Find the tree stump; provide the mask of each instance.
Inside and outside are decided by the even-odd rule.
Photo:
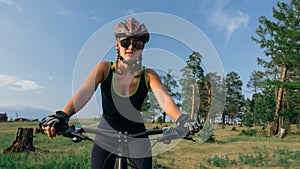
[[[30,151],[34,152],[35,151],[35,147],[33,145],[33,128],[18,128],[18,129],[15,140],[12,145],[8,148],[3,150],[4,155],[5,154],[11,152],[21,152]]]
[[[279,133],[274,136],[277,137],[278,137],[282,139],[287,135],[287,130],[283,128],[281,128],[279,132],[277,132]]]

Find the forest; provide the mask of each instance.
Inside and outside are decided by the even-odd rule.
[[[268,135],[275,135],[279,133],[281,128],[289,131],[291,124],[296,124],[300,125],[300,34],[300,0],[292,0],[288,3],[282,2],[278,2],[276,7],[273,7],[273,18],[267,18],[263,15],[258,18],[260,25],[255,29],[255,34],[250,37],[264,52],[264,56],[257,58],[257,64],[262,68],[259,70],[254,70],[246,83],[248,89],[252,91],[252,98],[245,98],[242,92],[243,82],[237,72],[232,71],[223,76],[218,75],[214,72],[206,72],[201,61],[206,56],[202,56],[200,51],[195,51],[191,53],[186,62],[186,66],[181,70],[182,78],[179,78],[172,75],[172,70],[161,76],[163,82],[166,88],[177,104],[180,108],[182,112],[187,113],[192,117],[200,119],[202,123],[241,124],[249,127],[256,126],[263,126],[268,131]],[[159,109],[159,105],[155,101],[154,96],[150,93],[143,106],[143,111],[151,112],[144,115],[146,119],[166,122],[166,114]]]

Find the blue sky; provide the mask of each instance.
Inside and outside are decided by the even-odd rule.
[[[87,42],[97,31],[106,25],[125,16],[148,12],[171,14],[189,22],[199,29],[207,38],[215,48],[226,73],[234,71],[239,74],[244,84],[244,95],[251,96],[245,87],[252,71],[260,68],[256,63],[256,57],[263,57],[263,50],[249,38],[254,35],[258,24],[258,17],[263,15],[272,19],[272,7],[276,6],[276,0],[191,0],[187,1],[179,0],[161,0],[143,1],[139,0],[121,1],[101,1],[97,0],[85,1],[80,0],[74,1],[69,0],[61,1],[46,1],[32,0],[28,1],[14,0],[0,0],[0,106],[29,106],[43,108],[52,111],[62,108],[73,92],[73,88],[80,84],[74,84],[73,78],[80,53]],[[171,52],[185,60],[192,52],[182,45],[169,45],[167,41],[161,40],[154,35],[147,47],[152,48],[159,48],[167,52]],[[113,40],[112,29],[111,34],[106,36]],[[108,49],[103,49],[99,45],[99,51]],[[162,26],[169,23],[158,23]],[[113,55],[113,51],[107,53]],[[175,31],[179,28],[174,26]],[[114,58],[113,56],[106,59]]]

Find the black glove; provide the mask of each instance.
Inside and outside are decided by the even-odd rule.
[[[46,117],[42,119],[41,123],[39,124],[40,128],[43,126],[51,126],[55,128],[56,133],[62,133],[67,130],[69,126],[68,124],[69,120],[69,116],[65,113],[62,111],[58,111],[54,114],[56,115],[51,115]]]
[[[188,129],[189,130],[185,133],[188,134],[194,134],[198,132],[202,129],[202,126],[194,119],[190,119],[188,114],[181,114],[176,121],[177,128],[178,127],[180,127]]]

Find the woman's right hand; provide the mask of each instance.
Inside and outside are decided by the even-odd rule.
[[[56,132],[54,127],[50,126],[42,126],[43,131],[44,129],[44,133],[46,133],[49,138],[52,139],[55,137],[56,137]]]
[[[54,114],[56,115],[51,115],[46,117],[42,119],[41,123],[39,125],[42,130],[47,134],[50,139],[52,139],[58,134],[62,133],[67,130],[69,126],[68,124],[69,120],[69,116],[65,113],[62,111],[58,111]]]

